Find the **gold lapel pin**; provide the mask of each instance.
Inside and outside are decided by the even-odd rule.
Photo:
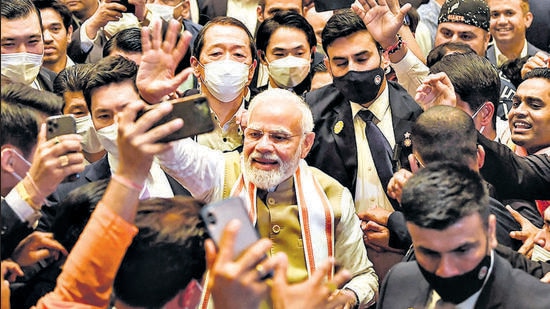
[[[343,120],[342,122],[341,120],[337,122],[334,127],[334,132],[335,134],[339,134],[342,130],[344,126]]]

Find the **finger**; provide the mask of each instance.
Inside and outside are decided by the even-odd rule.
[[[167,102],[163,102],[158,104],[153,108],[146,112],[139,118],[135,122],[134,128],[136,133],[143,133],[147,131],[151,131],[151,127],[165,116],[169,114],[173,110],[173,105]]]
[[[522,231],[511,231],[509,235],[510,235],[510,237],[515,239],[523,241],[529,238],[529,233]]]
[[[161,27],[162,22],[159,18],[155,18],[152,22],[152,27],[151,32],[152,36],[151,43],[151,49],[156,50],[160,49],[162,42],[162,25]]]
[[[57,241],[52,237],[53,238],[46,237],[41,238],[39,242],[39,247],[43,249],[47,249],[57,251],[63,254],[63,255],[67,255],[68,251]]]
[[[211,270],[216,260],[217,253],[217,249],[212,239],[207,239],[205,242],[205,248],[206,256],[207,268]]]
[[[366,228],[368,231],[372,231],[376,232],[381,231],[383,230],[383,226],[373,221],[368,221],[367,224]]]
[[[177,87],[186,80],[187,80],[190,75],[193,74],[193,68],[189,67],[180,72],[172,79],[173,83],[173,87]]]
[[[314,271],[313,274],[310,278],[311,282],[316,286],[317,286],[323,282],[325,282],[325,279],[330,270],[334,265],[334,258],[328,258],[327,260],[320,264],[322,265]]]
[[[142,27],[141,33],[142,53],[143,54],[147,53],[148,51],[152,49],[151,38],[151,32],[149,27]]]
[[[540,281],[546,283],[550,283],[550,272],[549,272],[545,274],[543,278],[540,279]]]
[[[335,274],[332,281],[340,288],[342,288],[352,277],[351,273],[346,269],[341,269]]]
[[[522,225],[524,224],[526,220],[520,213],[513,209],[510,205],[506,205],[506,208],[510,213],[515,220]]]
[[[284,254],[280,254],[282,255],[274,256],[278,259],[278,263],[276,265],[274,272],[273,280],[273,284],[274,288],[283,288],[288,284],[287,281],[288,257]]]
[[[176,45],[177,36],[180,31],[180,27],[181,27],[180,23],[176,20],[171,20],[168,25],[164,40],[163,39],[162,46],[163,50],[170,52],[173,50]]]

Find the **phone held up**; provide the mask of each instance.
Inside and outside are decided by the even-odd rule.
[[[183,127],[158,141],[164,143],[210,132],[214,129],[214,124],[211,117],[210,110],[207,99],[204,95],[198,94],[168,101],[166,101],[174,105],[171,112],[154,125],[154,127],[168,122],[174,119],[180,118],[183,119],[184,123]],[[155,108],[155,105],[151,105],[138,113],[138,118],[150,110]]]
[[[207,228],[209,234],[218,247],[221,240],[224,228],[231,220],[236,219],[241,222],[241,227],[237,234],[234,250],[234,258],[238,258],[244,251],[259,239],[259,235],[252,223],[249,217],[248,212],[245,206],[243,199],[239,197],[231,197],[226,199],[208,204],[203,207],[200,214]],[[273,274],[270,272],[265,275],[262,279],[271,278]]]
[[[46,121],[47,128],[46,137],[49,140],[58,136],[69,134],[76,134],[76,122],[74,116],[69,114],[70,115],[59,115],[48,117]],[[71,182],[79,179],[80,175],[77,173],[70,175],[63,181],[66,182]]]

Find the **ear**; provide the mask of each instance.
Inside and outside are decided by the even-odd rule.
[[[481,124],[484,126],[492,128],[493,126],[492,121],[493,115],[495,111],[495,107],[493,103],[489,101],[487,101],[480,112],[481,114]]]
[[[258,5],[256,10],[257,14],[257,16],[258,24],[262,23],[264,20],[263,14],[263,10],[261,6],[259,5]]]
[[[1,151],[1,160],[0,158],[1,169],[9,173],[14,172],[14,158],[13,151],[9,151],[12,149],[11,145],[7,144],[2,146]]]
[[[411,171],[413,174],[417,172],[420,168],[420,167],[416,158],[414,154],[410,153],[412,154],[407,155],[409,156],[407,157],[411,168]]]
[[[313,145],[315,138],[315,133],[313,132],[310,132],[306,133],[306,136],[303,143],[304,143],[301,151],[300,158],[303,159],[305,158],[311,149]]]
[[[489,245],[491,249],[495,249],[497,247],[498,243],[496,236],[496,217],[494,214],[490,214],[488,220],[488,237]]]
[[[200,75],[200,70],[201,66],[199,65],[199,61],[195,56],[191,56],[190,61],[191,66],[193,69],[193,73],[196,78],[199,79]]]
[[[265,53],[264,51],[258,50],[257,53],[257,58],[260,59],[261,64],[262,64],[267,66],[267,62],[266,58]]]
[[[190,4],[189,0],[184,0],[182,3],[181,7],[182,11],[181,16],[186,17],[190,17]]]
[[[526,28],[529,28],[531,26],[533,19],[533,14],[530,12],[528,12],[524,15],[525,23]]]
[[[247,85],[252,81],[255,71],[257,65],[257,61],[254,59],[249,69],[248,81]]]
[[[325,56],[323,60],[324,63],[326,67],[328,72],[330,73],[331,77],[333,76],[330,64],[330,59],[329,61],[328,56]]]
[[[67,30],[67,42],[68,44],[71,43],[72,39],[73,30],[73,26],[71,25],[70,24]]]
[[[485,151],[483,147],[484,146],[478,145],[477,148],[477,164],[479,169],[481,169],[483,167],[485,158]]]

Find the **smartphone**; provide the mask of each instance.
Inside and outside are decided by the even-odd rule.
[[[67,115],[61,115],[51,116],[46,119],[46,123],[47,129],[46,136],[48,140],[49,140],[58,136],[69,134],[76,134],[76,121],[72,113]],[[76,180],[81,176],[78,174],[72,174],[67,177],[63,182],[71,182]]]
[[[167,101],[173,105],[173,110],[167,115],[154,125],[155,127],[177,118],[183,119],[184,123],[183,127],[177,131],[159,140],[159,141],[164,143],[200,134],[211,132],[214,128],[214,124],[211,115],[209,104],[205,96],[200,94],[199,94]],[[138,114],[138,119],[141,115],[156,107],[153,105]]]
[[[328,11],[333,10],[350,8],[352,3],[356,0],[314,0],[315,9],[317,12]]]
[[[127,10],[123,13],[130,13],[134,14],[135,12],[135,5],[129,3],[128,0],[119,0],[120,3],[125,6]]]

